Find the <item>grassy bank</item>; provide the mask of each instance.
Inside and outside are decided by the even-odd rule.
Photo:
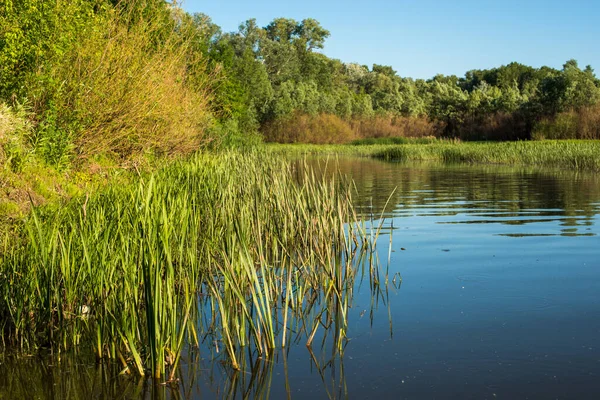
[[[174,375],[184,343],[195,345],[207,340],[224,350],[233,368],[238,368],[240,352],[249,346],[265,359],[272,349],[303,338],[309,346],[320,326],[332,328],[340,347],[344,336],[347,310],[351,300],[356,267],[368,255],[369,241],[360,227],[346,222],[355,220],[349,186],[341,179],[323,180],[301,164],[290,165],[265,153],[235,153],[201,154],[151,173],[141,174],[135,182],[108,186],[91,197],[78,197],[60,209],[34,209],[21,227],[20,235],[5,238],[0,265],[0,345],[29,354],[46,347],[55,352],[92,349],[98,358],[116,359],[126,371],[161,377]]]
[[[596,171],[600,171],[600,141],[532,141],[510,142],[457,142],[440,140],[424,144],[410,143],[399,145],[378,144],[368,145],[330,145],[324,146],[302,145],[269,145],[269,151],[280,154],[313,154],[330,155],[339,154],[372,157],[386,160],[403,161],[431,161],[453,163],[524,165]]]
[[[16,170],[9,168],[0,168],[0,236],[14,229],[19,222],[28,215],[32,207],[41,207],[52,208],[61,207],[73,198],[89,196],[110,184],[116,184],[127,185],[137,179],[140,174],[155,170],[165,163],[169,162],[169,158],[155,156],[148,154],[141,154],[136,157],[124,162],[100,155],[87,160],[81,160],[65,170],[59,170],[46,164],[34,156],[29,156],[26,162]]]

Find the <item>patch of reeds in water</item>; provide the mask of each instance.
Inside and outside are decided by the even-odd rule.
[[[358,142],[354,145],[309,145],[303,144],[293,145],[271,144],[267,148],[272,154],[284,154],[289,156],[306,155],[352,155],[397,161],[427,161],[453,163],[483,164],[526,165],[581,170],[600,171],[600,140],[554,140],[532,141],[498,142],[463,142],[455,140],[440,140],[428,141],[424,138],[411,140],[405,143],[389,144],[384,141],[378,142]]]
[[[173,379],[185,344],[195,346],[210,337],[217,351],[224,349],[233,368],[240,368],[239,353],[241,348],[250,348],[263,358],[268,358],[273,349],[304,337],[309,347],[318,329],[334,329],[338,349],[343,345],[354,281],[360,265],[369,264],[368,272],[374,273],[373,256],[375,242],[353,212],[350,183],[341,178],[325,179],[303,164],[291,165],[268,154],[231,152],[214,155],[202,154],[167,167],[153,175],[141,176],[137,184],[124,187],[113,186],[91,197],[74,201],[54,213],[36,208],[24,224],[21,238],[5,238],[0,267],[0,332],[3,348],[31,353],[46,347],[57,353],[92,347],[98,359],[111,359],[122,363],[123,371]]]
[[[388,160],[411,161],[439,161],[451,163],[490,164],[509,164],[534,165],[552,167],[596,171],[600,171],[600,141],[522,141],[521,142],[477,143],[439,143],[424,145],[409,145],[391,146],[379,149],[374,149],[371,153],[372,157]]]

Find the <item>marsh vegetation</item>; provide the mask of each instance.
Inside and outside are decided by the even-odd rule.
[[[214,155],[202,154],[141,177],[130,186],[112,186],[92,196],[77,199],[57,211],[34,209],[22,228],[20,238],[5,238],[0,264],[0,313],[2,346],[27,354],[46,348],[58,354],[92,347],[98,359],[117,359],[127,372],[173,379],[184,344],[196,345],[210,335],[217,348],[226,351],[231,368],[238,369],[241,348],[250,347],[266,359],[275,347],[284,347],[302,336],[309,347],[318,329],[331,329],[336,334],[336,347],[342,348],[354,283],[360,267],[374,280],[378,262],[373,257],[376,235],[367,231],[352,209],[352,185],[341,176],[326,180],[301,163],[292,170],[289,164],[260,153],[229,152]]]
[[[389,161],[412,162],[431,161],[451,164],[510,165],[535,166],[551,168],[596,171],[600,171],[600,142],[591,140],[587,141],[563,140],[504,142],[464,142],[453,140],[425,139],[416,139],[402,138],[397,140],[387,139],[375,139],[358,141],[351,145],[272,145],[267,148],[274,154],[293,156],[304,155],[350,155],[375,158]]]

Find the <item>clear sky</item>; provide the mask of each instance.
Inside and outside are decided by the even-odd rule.
[[[284,0],[184,0],[182,6],[187,12],[204,12],[226,32],[235,31],[241,22],[254,17],[260,26],[266,26],[273,18],[282,17],[297,19],[314,18],[332,33],[323,51],[326,55],[347,62],[356,62],[370,66],[374,63],[392,66],[402,76],[417,78],[432,78],[436,73],[462,75],[469,70],[495,67],[515,61],[536,67],[544,65],[560,69],[567,59],[577,59],[581,68],[590,64],[600,76],[600,0],[397,0],[298,0],[294,1]]]

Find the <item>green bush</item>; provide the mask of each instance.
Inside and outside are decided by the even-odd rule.
[[[577,138],[578,114],[572,111],[570,112],[561,113],[552,118],[544,119],[537,123],[532,133],[532,138],[536,140],[549,139],[568,139]]]
[[[0,98],[29,99],[37,123],[31,142],[35,152],[48,164],[60,168],[66,168],[74,157],[87,157],[101,153],[112,154],[122,159],[148,151],[166,155],[185,154],[195,150],[205,142],[205,132],[210,114],[208,80],[202,54],[194,50],[193,43],[198,33],[188,19],[180,18],[181,11],[161,1],[138,2],[131,0],[119,2],[117,6],[101,0],[93,1],[51,2],[30,0],[18,2],[7,2],[0,10],[0,24],[7,27],[0,35]]]

